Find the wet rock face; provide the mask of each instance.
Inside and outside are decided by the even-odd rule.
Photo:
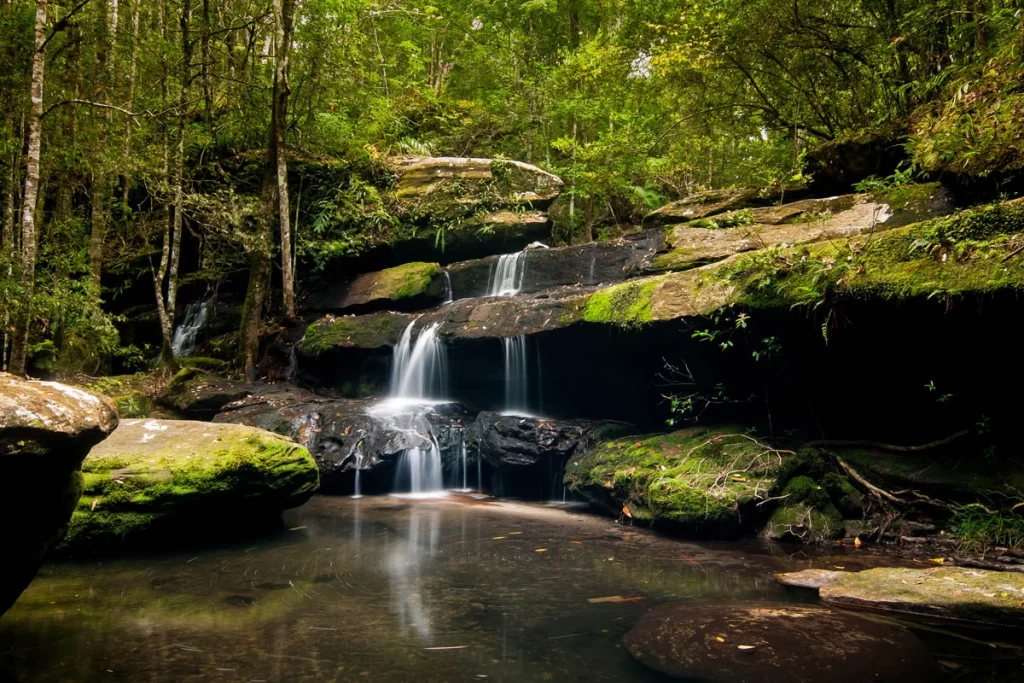
[[[936,677],[935,667],[925,646],[905,628],[873,621],[854,615],[823,608],[767,604],[729,606],[684,603],[660,607],[646,614],[624,638],[624,647],[638,660],[648,666],[676,678],[727,683],[810,683],[824,680],[854,683],[865,681],[928,681]]]
[[[318,488],[318,470],[305,448],[283,437],[258,429],[237,425],[171,420],[131,420],[122,422],[106,442],[92,451],[83,463],[84,492],[71,519],[68,534],[61,548],[67,552],[91,551],[125,541],[147,545],[158,544],[193,533],[202,534],[209,526],[229,530],[258,519],[272,519],[285,509],[303,504]]]
[[[61,539],[82,490],[80,466],[90,449],[105,438],[118,424],[116,408],[109,399],[80,389],[50,382],[30,382],[0,372],[0,517],[2,521],[4,558],[0,565],[0,615],[8,609],[35,575],[45,553]]]
[[[390,479],[397,457],[409,449],[428,447],[432,444],[431,433],[441,448],[443,457],[449,462],[455,457],[461,431],[471,424],[472,416],[456,404],[439,405],[430,410],[392,416],[375,414],[369,409],[378,404],[378,400],[334,399],[317,396],[302,390],[290,390],[242,400],[226,406],[225,411],[215,417],[214,421],[259,427],[294,439],[309,450],[319,469],[323,491],[331,493],[348,492],[355,469],[372,473],[370,491],[377,485],[383,493],[389,490]]]

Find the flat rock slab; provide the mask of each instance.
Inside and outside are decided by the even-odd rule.
[[[683,603],[660,607],[646,614],[624,638],[625,648],[643,664],[673,677],[721,683],[768,683],[892,681],[926,681],[934,678],[935,668],[926,647],[905,628],[826,608],[775,604],[731,605],[706,605]]]
[[[900,614],[932,620],[951,621],[959,623],[1024,628],[1024,574],[990,571],[957,567],[936,567],[928,569],[896,568],[878,568],[857,572],[825,572],[814,570],[778,575],[777,580],[786,585],[818,588],[823,603],[849,609]]]

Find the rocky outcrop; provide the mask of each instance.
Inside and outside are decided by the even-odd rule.
[[[308,311],[341,312],[369,312],[383,309],[416,311],[436,305],[444,301],[446,286],[443,273],[438,264],[413,262],[381,271],[362,275],[350,281],[327,286],[311,294],[304,307]]]
[[[82,492],[81,463],[92,448],[114,430],[118,423],[116,408],[110,400],[87,391],[55,383],[25,381],[5,373],[0,373],[0,517],[3,527],[4,560],[0,564],[0,615],[9,608],[34,576],[46,552],[60,541]]]
[[[669,203],[646,216],[643,222],[644,228],[659,228],[712,217],[732,211],[737,211],[757,207],[769,207],[807,198],[810,192],[802,184],[768,188],[747,188],[714,190],[697,193],[683,199]]]
[[[229,405],[213,420],[218,423],[232,423],[262,428],[292,438],[308,449],[319,467],[323,489],[328,492],[347,492],[352,484],[351,478],[357,468],[365,472],[378,471],[381,482],[389,481],[396,460],[405,450],[431,446],[433,434],[450,462],[458,442],[458,433],[472,424],[472,415],[456,404],[445,404],[394,414],[372,410],[381,403],[375,400],[332,399],[293,389],[250,398]]]
[[[231,380],[203,371],[198,368],[184,368],[174,377],[163,394],[159,399],[160,403],[186,417],[199,420],[210,420],[224,405],[250,395],[255,389],[254,385],[239,381]]]
[[[807,152],[805,173],[811,178],[811,188],[818,193],[848,192],[856,183],[872,177],[883,178],[893,175],[900,166],[910,162],[906,146],[908,136],[907,131],[895,126],[884,128],[856,131],[825,142]]]
[[[127,541],[144,545],[161,544],[216,528],[231,531],[254,522],[274,519],[284,509],[301,505],[318,489],[318,469],[305,448],[283,437],[251,427],[185,421],[131,420],[123,422],[108,439],[89,454],[82,466],[85,481],[84,492],[75,509],[62,549],[68,553],[90,551]]]
[[[523,162],[473,158],[441,157],[401,157],[391,161],[399,174],[397,195],[400,200],[408,202],[421,201],[456,185],[463,191],[457,203],[475,208],[484,205],[483,195],[492,190],[498,190],[512,205],[526,205],[543,211],[560,195],[563,185],[561,179],[534,166]]]
[[[733,606],[687,602],[659,607],[646,614],[624,638],[623,645],[639,662],[673,677],[713,682],[757,681],[787,683],[812,683],[823,680],[856,683],[863,681],[931,680],[937,672],[926,647],[908,629],[834,610],[788,604],[757,603]]]
[[[821,599],[825,604],[848,609],[899,614],[904,616],[977,625],[1024,628],[1024,573],[998,572],[958,567],[934,567],[929,569],[895,568],[876,568],[859,572],[799,573],[778,575],[780,582],[789,585],[818,588]]]

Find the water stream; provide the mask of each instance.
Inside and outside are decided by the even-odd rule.
[[[174,357],[189,357],[193,355],[197,336],[207,321],[211,303],[210,299],[189,304],[186,310],[185,316],[180,325],[175,329],[171,347]]]
[[[526,251],[500,256],[496,266],[493,270],[490,277],[487,295],[492,297],[515,296],[521,292],[525,278],[526,264]]]
[[[527,340],[525,335],[519,335],[515,337],[503,338],[504,360],[505,392],[504,412],[523,414],[528,412],[529,382],[527,355]]]

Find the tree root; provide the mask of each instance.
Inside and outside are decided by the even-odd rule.
[[[822,440],[809,442],[808,446],[822,448],[851,447],[868,448],[875,448],[888,451],[905,453],[926,451],[943,446],[970,434],[970,430],[962,430],[948,437],[922,445],[912,446],[901,446],[866,440],[854,440],[850,441],[834,440]]]

